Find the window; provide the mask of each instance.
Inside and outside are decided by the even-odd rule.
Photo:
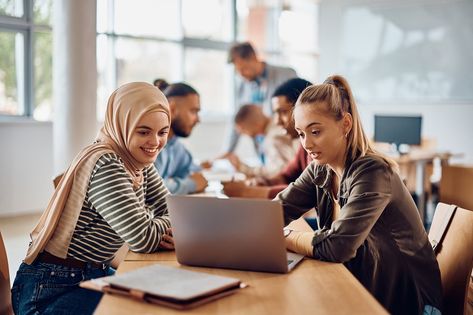
[[[126,82],[137,80],[151,82],[156,78],[163,78],[169,82],[186,81],[197,89],[201,96],[202,116],[227,116],[233,113],[234,74],[232,66],[226,63],[227,51],[233,41],[240,40],[249,40],[257,44],[257,48],[263,58],[269,61],[292,66],[303,77],[309,80],[315,80],[318,66],[317,27],[318,4],[311,0],[180,0],[176,1],[158,0],[99,0],[97,13],[99,82],[98,95],[98,115],[102,118],[108,96],[117,86]]]
[[[120,84],[135,80],[151,82],[156,78],[162,78],[170,82],[185,81],[195,86],[201,95],[202,116],[229,116],[234,112],[234,68],[226,63],[227,50],[234,41],[251,40],[264,60],[294,67],[300,76],[313,81],[317,78],[318,56],[317,22],[318,8],[317,1],[305,0],[97,0],[97,33],[98,97],[97,116],[102,119],[108,95]],[[52,112],[52,0],[0,0],[0,116],[31,116],[39,120],[50,120]]]
[[[51,119],[52,105],[52,43],[51,24],[52,0],[0,0],[0,115],[5,116],[32,116],[38,120],[47,120]]]

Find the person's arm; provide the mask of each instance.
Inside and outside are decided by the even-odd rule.
[[[312,162],[294,183],[288,184],[287,188],[282,191],[276,196],[275,200],[279,200],[282,204],[284,212],[285,225],[289,224],[293,220],[297,219],[302,215],[309,210],[316,207],[317,202],[316,187],[313,181],[315,176],[317,166]]]
[[[391,197],[391,179],[392,171],[380,161],[370,161],[359,165],[352,165],[352,167],[358,167],[354,171],[350,179],[349,193],[347,202],[341,209],[339,218],[333,222],[330,228],[317,231],[312,241],[314,248],[314,258],[326,261],[337,262],[345,262],[355,257],[357,250],[365,240],[373,227],[390,201]]]
[[[232,181],[223,183],[223,190],[225,194],[229,197],[236,197],[259,198],[268,198],[268,192],[269,188],[265,187],[257,186],[250,186],[246,185],[244,181]]]
[[[191,177],[180,178],[178,177],[171,177],[164,179],[164,181],[165,185],[170,192],[174,195],[183,195],[192,193],[196,191],[196,184],[192,179]]]
[[[127,243],[131,250],[138,252],[152,252],[158,249],[163,237],[170,225],[169,219],[165,214],[167,211],[164,198],[167,193],[166,189],[163,185],[158,183],[154,184],[155,190],[155,198],[154,205],[151,210],[149,205],[142,205],[139,200],[133,188],[131,180],[124,167],[119,160],[111,159],[97,169],[91,179],[88,192],[89,200],[92,206],[105,220],[116,233]]]
[[[270,131],[266,136],[264,140],[263,144],[265,159],[265,164],[254,171],[255,175],[264,177],[265,178],[270,178],[279,174],[283,170],[285,165],[290,162],[295,153],[293,147],[292,143],[284,136],[274,134],[274,131]]]

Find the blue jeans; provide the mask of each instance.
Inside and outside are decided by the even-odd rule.
[[[100,300],[102,293],[80,288],[78,284],[82,281],[112,275],[114,274],[114,270],[109,267],[104,269],[88,265],[83,269],[66,267],[61,265],[39,262],[35,262],[30,265],[23,263],[21,264],[14,281],[12,289],[12,302],[14,313],[18,315],[29,314],[92,314]]]

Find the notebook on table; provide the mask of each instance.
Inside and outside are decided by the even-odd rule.
[[[191,196],[170,195],[166,197],[169,210],[177,259],[179,263],[186,265],[235,269],[281,273],[289,272],[303,259],[302,255],[287,252],[285,246],[285,239],[283,233],[284,222],[281,204],[276,201],[255,199],[233,198],[228,199],[212,198],[202,198]]]
[[[156,264],[151,266],[141,268],[125,273],[119,275],[100,278],[87,281],[80,283],[81,287],[102,292],[122,295],[147,302],[178,309],[185,309],[192,308],[228,295],[245,286],[238,279],[208,274],[207,273],[191,271],[179,268]]]

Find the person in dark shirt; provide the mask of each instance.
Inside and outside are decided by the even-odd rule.
[[[310,86],[302,92],[296,103],[294,110],[295,127],[304,148],[313,160],[296,181],[292,183],[275,198],[282,203],[286,224],[298,218],[313,207],[317,210],[320,228],[314,232],[286,231],[286,245],[289,250],[323,261],[343,263],[374,297],[392,314],[440,314],[442,293],[439,267],[414,202],[398,174],[396,163],[373,150],[364,132],[353,96],[347,81],[342,76],[330,76],[323,84]]]

